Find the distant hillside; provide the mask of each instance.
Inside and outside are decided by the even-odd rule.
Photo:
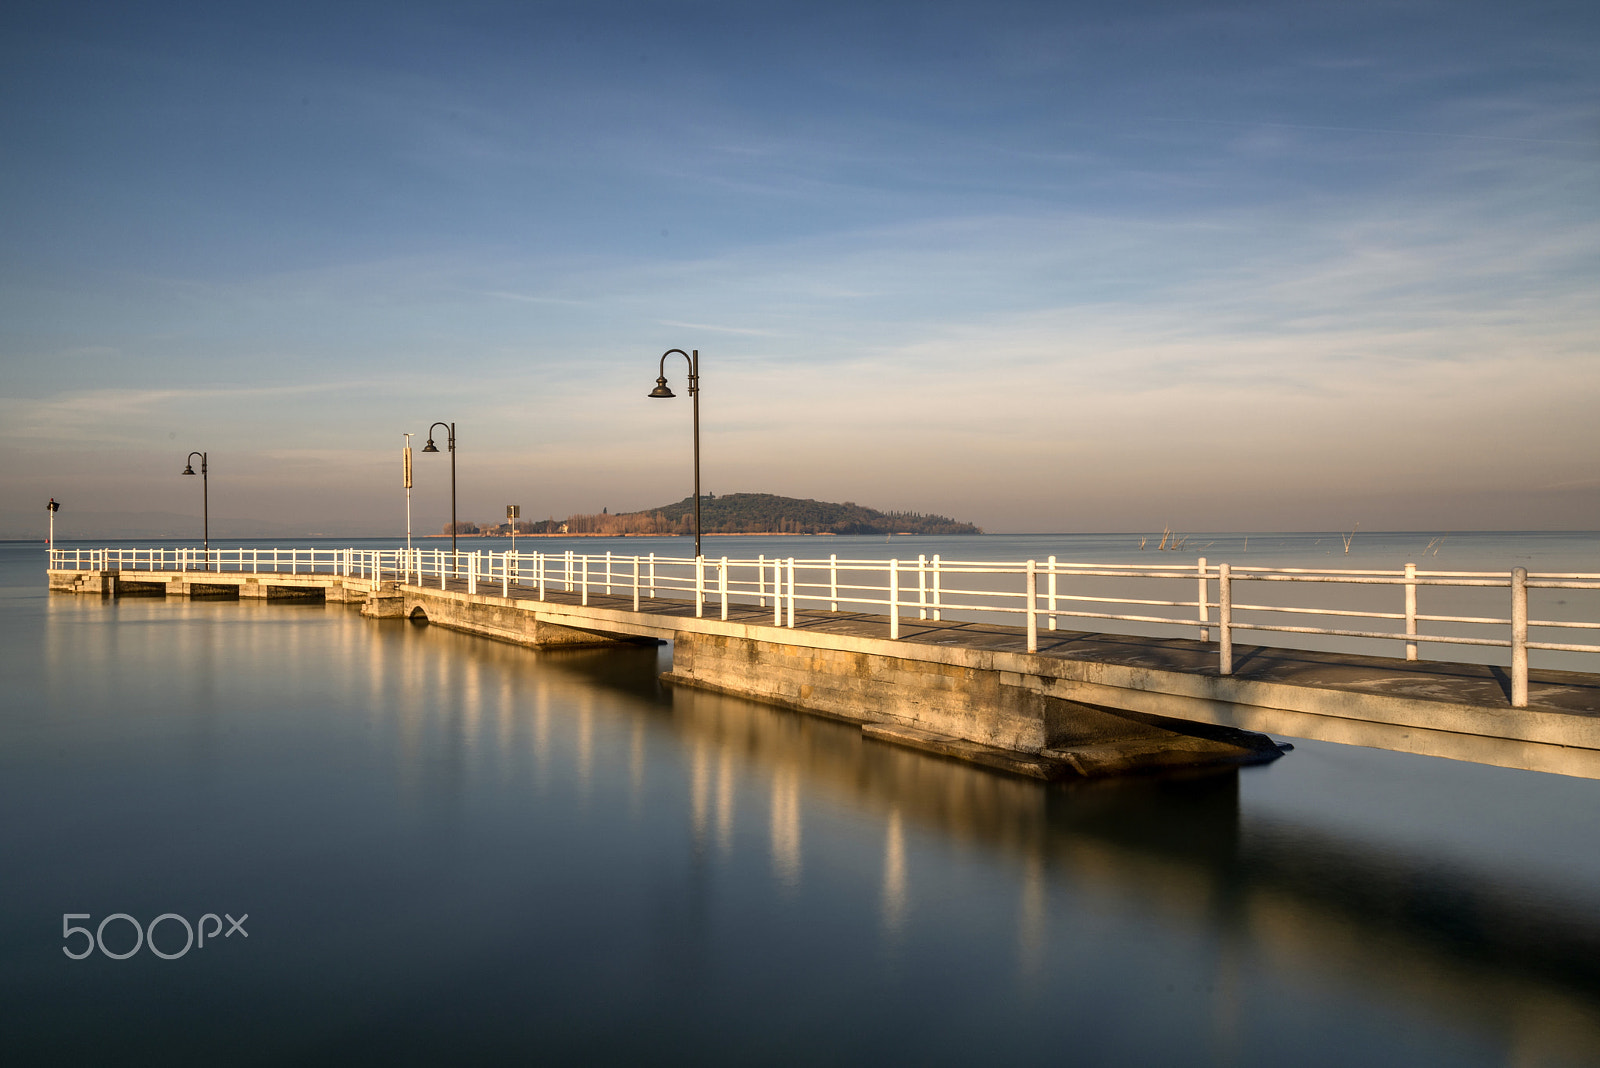
[[[785,533],[804,534],[981,534],[979,527],[943,516],[912,512],[883,512],[848,502],[842,504],[756,493],[737,493],[719,497],[707,495],[701,501],[703,531],[710,533],[739,534]],[[680,501],[653,509],[618,514],[574,515],[566,519],[518,524],[518,530],[533,533],[565,533],[626,534],[688,534],[693,532],[693,497],[687,497]]]

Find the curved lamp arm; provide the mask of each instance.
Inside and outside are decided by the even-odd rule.
[[[672,396],[666,385],[664,366],[666,358],[675,353],[684,357],[688,365],[689,377],[689,393],[691,397],[698,393],[698,371],[697,350],[694,357],[680,349],[675,348],[665,351],[660,360],[657,390],[665,392],[652,393],[653,396]]]

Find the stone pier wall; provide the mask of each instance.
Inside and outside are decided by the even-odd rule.
[[[377,618],[409,618],[492,639],[530,647],[569,647],[648,643],[658,644],[657,639],[632,637],[622,634],[585,630],[557,624],[538,618],[536,603],[480,594],[468,599],[459,594],[435,592],[416,587],[400,587],[385,582],[385,588],[369,596],[362,613]]]
[[[674,642],[672,681],[863,724],[869,736],[1042,778],[1064,775],[1105,775],[1166,768],[1252,763],[1275,759],[1282,751],[1263,734],[1086,705],[1040,693],[1019,675],[978,663],[960,664],[887,655],[878,649],[816,648],[727,635],[680,632]]]

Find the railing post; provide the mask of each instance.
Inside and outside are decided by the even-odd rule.
[[[637,613],[640,609],[640,595],[641,559],[636,553],[633,557],[632,580],[632,610]]]
[[[1233,666],[1231,573],[1229,564],[1221,563],[1218,569],[1219,591],[1219,673],[1224,676],[1233,674]]]
[[[695,562],[695,613],[697,619],[703,617],[704,599],[704,556],[697,556]]]
[[[782,593],[782,560],[775,557],[773,561],[774,571],[772,588],[773,594],[773,625],[777,627],[782,625],[782,606],[783,602]]]
[[[581,554],[580,560],[581,572],[581,605],[588,606],[588,583],[589,553]]]
[[[889,561],[889,587],[890,639],[896,641],[899,637],[899,618],[898,611],[899,589],[898,563],[896,558]]]
[[[440,549],[436,551],[436,560],[441,592],[447,588],[447,570],[444,563],[443,549]]]
[[[654,552],[649,553],[649,578],[648,583],[649,591],[649,595],[652,599],[656,597],[656,558]]]
[[[757,561],[758,567],[758,606],[764,608],[766,604],[765,559],[764,554],[760,554]]]
[[[1057,557],[1052,555],[1047,558],[1048,569],[1047,588],[1048,630],[1057,630],[1057,619],[1055,613],[1057,605]]]
[[[606,595],[611,595],[612,591],[612,551],[608,550],[605,555],[605,580],[604,585]]]
[[[719,597],[721,604],[720,616],[723,621],[728,620],[728,559],[725,555],[721,560],[719,570]]]
[[[511,570],[510,566],[510,562],[507,554],[502,553],[502,596],[509,598],[510,574]]]
[[[1199,640],[1203,642],[1209,642],[1210,628],[1204,625],[1209,621],[1209,614],[1207,569],[1207,561],[1206,557],[1200,557],[1197,562],[1198,580],[1198,619],[1202,625],[1199,629]]]
[[[1027,610],[1026,614],[1027,630],[1027,652],[1032,653],[1038,652],[1037,595],[1037,585],[1036,562],[1030,559],[1027,563],[1026,586]]]
[[[1408,562],[1405,566],[1405,633],[1409,636],[1415,636],[1417,632],[1417,600],[1416,565]],[[1416,641],[1407,641],[1406,646],[1405,660],[1414,661],[1418,659],[1418,647]]]
[[[787,625],[791,630],[795,625],[795,602],[796,598],[795,585],[795,558],[789,557],[787,564],[788,590],[788,602]]]
[[[1528,688],[1528,652],[1527,647],[1528,631],[1527,574],[1526,568],[1518,567],[1511,571],[1511,595],[1512,707],[1527,707],[1529,698]]]
[[[837,554],[830,554],[830,611],[838,612]]]
[[[535,552],[535,568],[538,592],[538,599],[543,602],[546,598],[546,582],[548,555],[541,552]]]
[[[919,620],[927,620],[927,591],[926,554],[918,554],[918,587],[919,609]]]
[[[565,592],[573,592],[573,583],[574,551],[570,549],[565,551],[564,564]]]

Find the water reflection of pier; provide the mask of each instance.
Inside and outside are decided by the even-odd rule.
[[[1239,771],[1215,772],[1188,778],[1043,785],[873,742],[844,724],[763,708],[735,698],[679,689],[668,696],[671,726],[692,752],[691,788],[696,840],[725,854],[734,850],[736,822],[747,830],[764,822],[774,878],[792,888],[804,874],[804,797],[819,795],[881,821],[880,902],[882,937],[891,947],[916,916],[920,894],[911,839],[930,836],[1007,857],[1017,865],[1016,976],[1023,991],[1037,984],[1053,956],[1073,950],[1056,913],[1063,892],[1118,910],[1160,915],[1169,925],[1212,934],[1215,987],[1224,993],[1239,986],[1239,970],[1255,957],[1314,986],[1330,981],[1497,1038],[1515,1063],[1561,1062],[1600,1049],[1600,920],[1578,903],[1563,905],[1525,887],[1327,833],[1264,834],[1240,822]],[[653,686],[654,659],[644,655],[618,678],[617,663],[570,656],[564,669],[645,696]],[[767,783],[768,811],[735,814],[736,780]],[[1213,1040],[1226,1044],[1238,1002],[1219,993]]]

